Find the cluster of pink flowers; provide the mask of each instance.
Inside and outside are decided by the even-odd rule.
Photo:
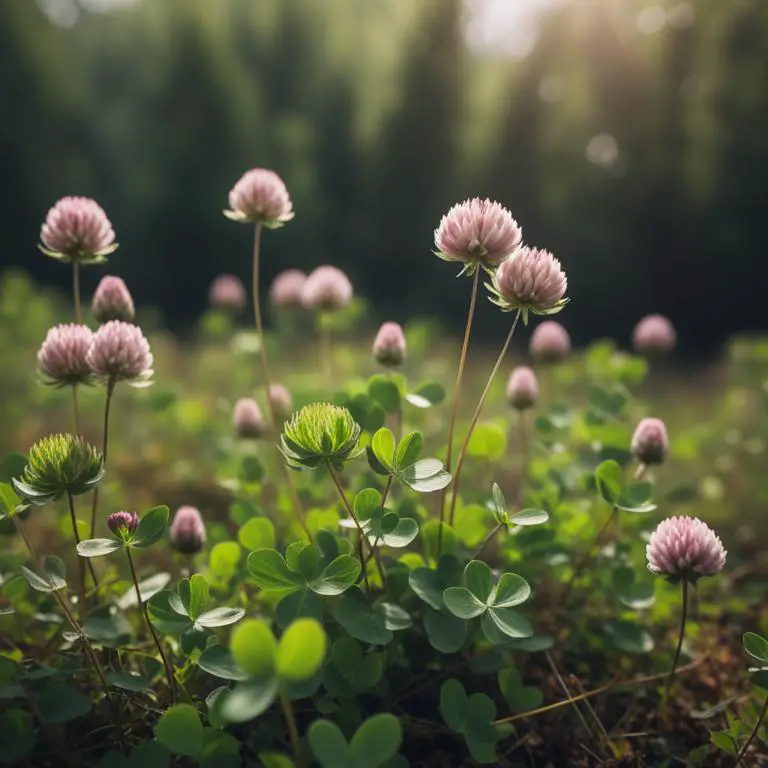
[[[109,529],[113,534],[119,537],[133,534],[138,527],[140,521],[138,516],[135,512],[117,511],[109,515],[106,522]]]
[[[44,381],[52,386],[59,386],[90,382],[94,380],[140,382],[146,382],[152,375],[153,358],[149,345],[140,328],[116,319],[103,324],[95,334],[85,326],[72,324],[59,325],[50,329],[38,353],[38,366]]]

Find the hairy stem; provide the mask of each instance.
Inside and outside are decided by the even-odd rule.
[[[326,462],[327,469],[336,487],[345,508],[350,517],[354,522],[358,530],[359,537],[358,544],[358,551],[361,567],[366,583],[366,588],[369,589],[366,565],[367,561],[364,554],[363,542],[367,543],[370,555],[373,555],[374,550],[367,537],[348,499],[338,476],[330,462]]]
[[[660,674],[635,678],[627,680],[613,680],[597,688],[576,696],[572,697],[526,712],[495,720],[494,725],[511,722],[535,716],[567,706],[573,703],[594,697],[615,688],[622,688],[648,684],[658,682],[667,679],[670,673],[665,672]],[[702,657],[676,670],[674,674],[679,675],[692,670],[699,666],[705,660],[706,656]]]
[[[103,460],[106,467],[108,449],[108,441],[109,427],[110,407],[116,383],[113,379],[110,379],[107,384],[105,406],[103,424],[102,451]],[[99,485],[93,491],[90,526],[90,533],[89,538],[95,538],[96,518],[99,499]]]
[[[610,528],[615,518],[618,514],[618,509],[613,507],[610,514],[601,528],[587,551],[582,557],[575,569],[567,585],[560,602],[563,606],[570,595],[574,585],[588,563],[592,558],[596,550],[601,543],[606,533]]]
[[[530,447],[529,424],[527,411],[520,411],[518,415],[518,423],[520,440],[521,460],[521,474],[519,492],[519,502],[521,506],[524,504],[526,483],[530,461]]]
[[[738,768],[741,764],[750,746],[757,736],[768,711],[768,697],[767,697],[759,716],[746,742],[739,752],[734,763],[734,768]]]
[[[83,621],[85,617],[86,601],[85,567],[84,558],[77,556],[78,574],[78,587],[79,591],[78,595],[80,612],[80,620]],[[77,521],[73,495],[67,491],[68,504],[76,547],[80,542],[80,538],[77,525]]]
[[[480,271],[479,267],[475,272],[472,284],[464,336],[458,366],[453,400],[451,408],[446,453],[446,471],[451,472],[455,426],[465,366],[475,309],[479,283]],[[438,559],[440,554],[442,534],[442,524],[445,519],[445,506],[447,489],[443,489],[440,498],[440,527],[438,535]]]
[[[144,619],[147,628],[161,657],[165,670],[167,681],[170,689],[172,700],[175,704],[176,697],[176,693],[174,676],[172,668],[161,643],[150,620],[146,604],[142,599],[137,575],[129,547],[125,549],[136,594],[139,607]]]
[[[285,718],[289,733],[290,740],[295,759],[297,765],[301,766],[302,764],[300,749],[298,729],[292,705],[286,694],[281,691],[279,697],[281,708]]]
[[[73,420],[74,434],[77,436],[81,435],[80,426],[79,407],[77,385],[76,383],[71,385],[72,394],[73,416]]]
[[[72,259],[73,273],[73,293],[74,305],[75,321],[78,325],[83,323],[82,311],[80,293],[80,265],[77,259]]]
[[[480,559],[480,556],[483,552],[487,545],[492,541],[503,526],[503,523],[498,523],[486,536],[481,543],[476,553],[472,559],[476,560]]]
[[[255,226],[254,234],[252,288],[255,325],[259,342],[260,360],[262,376],[262,383],[270,427],[274,434],[277,428],[278,421],[270,395],[270,377],[266,347],[263,329],[260,294],[260,258],[262,225],[259,221]],[[312,535],[307,525],[305,513],[294,484],[291,472],[281,459],[279,464],[283,469],[289,494],[299,522],[310,541],[312,541]]]
[[[663,701],[665,706],[669,698],[672,688],[676,669],[678,665],[685,633],[688,611],[688,581],[684,577],[681,582],[682,586],[682,599],[683,603],[680,630],[678,641],[671,671],[670,672],[666,687]]]
[[[449,523],[453,525],[456,505],[459,493],[459,482],[469,442],[480,415],[493,381],[503,361],[518,324],[521,314],[521,310],[517,310],[513,323],[490,375],[473,414],[467,433],[461,446],[453,478],[453,487]]]
[[[112,701],[105,675],[90,641],[83,631],[72,612],[65,597],[60,594],[58,590],[52,590],[51,594],[59,605],[73,630],[79,637],[91,662],[106,695],[110,702]],[[35,561],[42,576],[47,575],[40,557],[30,539],[18,515],[12,515],[11,517],[30,554]]]

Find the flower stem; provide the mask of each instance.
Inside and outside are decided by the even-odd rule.
[[[148,630],[161,657],[165,670],[167,681],[171,692],[172,702],[176,702],[176,692],[173,671],[160,641],[153,627],[148,614],[146,603],[142,601],[137,574],[135,568],[129,546],[125,549],[136,593],[138,603],[146,624]]]
[[[580,560],[573,573],[560,600],[561,605],[565,604],[569,596],[576,581],[583,571],[587,564],[592,558],[595,551],[602,541],[606,533],[610,528],[615,518],[618,514],[618,509],[613,507],[610,514],[601,528],[587,551]]]
[[[739,752],[734,763],[734,768],[738,768],[741,764],[743,759],[752,743],[756,738],[762,724],[768,711],[768,697],[767,697],[759,716],[746,742]]]
[[[73,273],[73,295],[74,303],[75,321],[78,325],[83,323],[80,293],[80,265],[77,259],[72,259]]]
[[[667,678],[670,673],[664,673],[621,681],[613,680],[595,689],[586,692],[533,710],[499,719],[493,722],[493,725],[512,722],[546,713],[601,694],[615,688],[623,688],[649,684],[661,681]],[[678,675],[693,670],[705,660],[706,656],[702,657],[676,670],[673,674]]]
[[[288,728],[290,740],[294,754],[296,764],[300,766],[304,763],[301,759],[298,729],[291,701],[288,698],[285,693],[281,691],[279,697],[280,703]]]
[[[503,527],[503,523],[498,523],[487,535],[483,540],[480,545],[476,553],[472,559],[477,560],[479,559],[485,548]]]
[[[527,415],[527,411],[519,411],[518,416],[518,421],[520,441],[521,459],[521,474],[519,492],[519,502],[522,507],[525,499],[525,491],[526,483],[530,461],[530,446],[529,423]]]
[[[453,526],[456,504],[459,493],[459,481],[468,445],[493,381],[503,361],[521,316],[521,310],[517,310],[515,317],[509,332],[479,400],[471,420],[469,428],[461,446],[453,478],[453,486],[449,522]]]
[[[682,578],[682,599],[683,603],[680,632],[673,663],[666,686],[663,702],[664,709],[665,709],[672,689],[675,673],[679,660],[685,633],[688,611],[688,582],[686,578]]]
[[[106,467],[107,460],[110,407],[116,383],[111,377],[107,384],[105,407],[103,425],[102,452],[103,460]],[[92,499],[90,527],[90,534],[89,538],[95,538],[96,517],[99,498],[99,486],[95,487]]]
[[[260,296],[260,260],[261,238],[263,228],[261,223],[257,222],[255,226],[253,252],[253,270],[252,281],[254,316],[259,345],[262,374],[262,382],[270,426],[274,433],[279,422],[276,416],[270,394],[270,379],[267,355],[263,329]],[[284,462],[280,461],[285,477],[290,497],[300,524],[311,542],[312,536],[307,524],[305,514],[296,490],[291,473]]]
[[[368,544],[369,552],[373,555],[373,548],[367,538],[360,523],[355,514],[354,510],[345,493],[337,474],[330,462],[325,462],[329,473],[338,491],[344,506],[350,517],[357,526],[359,538],[358,545],[360,562],[366,585],[367,590],[370,591],[367,575],[366,562],[363,546],[364,541]]]
[[[72,393],[73,415],[73,421],[74,433],[77,437],[81,434],[79,424],[79,405],[78,400],[77,383],[72,384]]]
[[[61,609],[72,628],[79,637],[98,677],[108,700],[112,703],[112,699],[109,688],[105,675],[91,644],[80,625],[72,613],[66,599],[55,589],[51,593]],[[47,573],[44,568],[42,560],[28,536],[26,531],[18,515],[11,515],[12,519],[29,552],[35,561],[41,574],[45,577]]]
[[[333,353],[331,327],[327,319],[321,315],[320,360],[320,364],[324,379],[324,386],[329,393],[333,385],[333,363],[332,359]]]
[[[77,556],[78,574],[78,579],[80,615],[81,622],[85,619],[86,600],[85,569],[84,558]],[[77,526],[77,521],[74,502],[72,494],[67,491],[68,504],[73,532],[76,545],[80,544],[80,538]]]
[[[454,434],[456,419],[462,384],[464,370],[475,310],[479,283],[480,269],[478,268],[475,272],[473,280],[463,342],[460,355],[449,423],[446,454],[446,471],[451,472]],[[447,489],[443,489],[440,498],[440,527],[438,535],[438,559],[440,554],[442,534],[442,524],[445,519],[445,506]]]

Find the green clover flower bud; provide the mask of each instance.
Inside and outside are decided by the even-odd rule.
[[[12,484],[15,491],[25,502],[40,505],[56,500],[66,493],[77,495],[87,492],[98,484],[104,473],[103,457],[81,437],[76,437],[70,434],[56,434],[41,439],[31,447],[26,465],[20,478],[13,478]]]
[[[358,446],[361,428],[354,420],[348,409],[323,402],[308,405],[293,415],[285,425],[281,439],[281,450],[291,468],[299,470],[313,469],[322,464],[329,463],[339,469],[343,462],[355,457],[363,451]]]

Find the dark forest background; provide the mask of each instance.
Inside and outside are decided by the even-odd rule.
[[[506,0],[512,12],[529,3],[529,50],[523,56],[515,29],[494,28],[490,42],[476,32],[485,12],[504,15],[503,0],[147,0],[107,12],[93,0],[1,0],[0,5],[0,266],[25,268],[39,280],[68,286],[69,271],[35,251],[39,228],[49,206],[64,194],[84,194],[100,200],[115,226],[120,246],[111,267],[126,279],[139,304],[158,306],[172,328],[188,328],[205,306],[208,284],[220,271],[249,275],[249,233],[221,216],[231,185],[251,165],[271,166],[285,178],[294,200],[296,220],[267,240],[264,269],[267,280],[286,267],[334,263],[345,269],[373,306],[371,321],[435,315],[452,331],[463,325],[469,285],[431,255],[433,229],[450,204],[469,195],[491,196],[506,204],[523,226],[526,242],[554,250],[568,270],[572,302],[562,319],[579,342],[610,334],[626,340],[637,317],[654,310],[672,317],[689,352],[708,352],[730,333],[768,328],[763,294],[767,282],[768,156],[768,2],[764,0]],[[486,309],[477,320],[490,340],[500,315]],[[103,270],[89,269],[85,284],[93,286]]]

